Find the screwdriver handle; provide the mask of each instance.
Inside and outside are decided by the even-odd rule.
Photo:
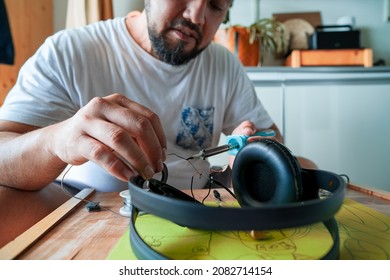
[[[268,130],[259,131],[254,134],[250,136],[240,135],[229,135],[226,140],[227,144],[230,148],[228,151],[228,154],[233,155],[235,156],[247,143],[247,139],[250,137],[254,136],[271,137],[275,136],[277,134],[271,129],[266,129]]]

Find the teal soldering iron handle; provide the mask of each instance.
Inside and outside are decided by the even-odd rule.
[[[228,154],[233,155],[235,156],[247,143],[247,139],[250,137],[257,136],[268,137],[272,137],[276,135],[275,131],[271,129],[261,131],[257,132],[253,135],[249,136],[241,135],[231,135],[227,136],[226,142],[229,147]]]

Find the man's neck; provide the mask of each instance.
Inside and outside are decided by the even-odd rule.
[[[153,56],[151,44],[149,37],[147,26],[146,16],[144,11],[141,13],[137,11],[134,11],[129,13],[126,17],[126,26],[128,31],[132,37],[140,47]]]

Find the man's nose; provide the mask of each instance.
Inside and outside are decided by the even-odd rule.
[[[189,2],[183,14],[183,17],[198,25],[202,25],[205,23],[206,7],[207,9],[208,0],[192,0],[194,1],[189,1]]]

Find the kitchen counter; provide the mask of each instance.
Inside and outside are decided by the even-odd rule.
[[[354,183],[368,187],[390,191],[390,179],[388,173],[388,167],[390,163],[390,150],[388,146],[390,139],[390,112],[388,108],[390,101],[390,67],[302,67],[298,68],[284,67],[270,67],[246,68],[249,77],[255,86],[257,95],[283,134],[286,144],[294,154],[311,159],[322,169],[328,170],[340,174],[347,174]]]
[[[294,84],[299,83],[316,83],[320,82],[327,83],[344,83],[368,81],[373,81],[378,82],[383,81],[390,82],[390,66],[382,66],[378,67],[369,67],[371,68],[363,67],[303,67],[299,68],[285,67],[246,67],[247,74],[256,86],[274,85],[284,83]]]

